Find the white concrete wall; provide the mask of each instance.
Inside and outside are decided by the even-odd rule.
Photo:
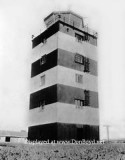
[[[56,49],[57,49],[57,43],[58,45],[57,41],[58,37],[57,39],[58,31],[57,33],[48,38],[46,43],[42,44],[44,43],[41,43],[37,46],[32,49],[31,58],[31,63],[35,62],[36,60],[41,59],[39,58],[45,54],[47,54],[51,52]]]
[[[53,85],[56,84],[57,84],[57,67],[53,67],[55,68],[52,68],[36,76],[32,78],[31,77],[30,86],[30,92],[33,93],[34,92],[42,89]],[[40,83],[40,77],[42,76],[45,75],[45,85],[41,86]]]
[[[88,90],[97,92],[98,91],[97,78],[96,76],[91,75],[84,72],[79,71],[72,69],[61,66],[58,66],[58,75],[57,82],[60,84],[66,85],[79,88],[83,89],[87,89]],[[75,76],[77,74],[83,75],[83,81],[82,85],[81,83],[78,83],[74,80],[76,79]]]
[[[41,108],[35,108],[31,110],[29,110],[29,119],[28,117],[29,121],[29,126],[39,125],[42,124],[46,124],[50,123],[57,122],[57,103],[51,103],[53,104],[45,105],[45,106],[44,110],[41,110]]]
[[[75,105],[63,103],[57,102],[52,104],[46,105],[43,111],[40,110],[40,108],[36,108],[29,111],[29,126],[31,126],[45,124],[57,122],[67,123],[78,124],[84,124],[95,125],[99,125],[99,109],[97,108],[85,107],[85,106],[81,109],[76,108],[76,106]]]
[[[84,107],[81,109],[76,108],[76,106],[71,104],[59,103],[57,103],[57,120],[58,122],[67,123],[71,123],[84,124],[95,125],[99,125],[99,109],[95,108],[88,107]]]
[[[58,32],[58,48],[66,50],[72,52],[76,53],[76,52],[87,57],[97,61],[97,47],[93,45],[91,45],[91,44],[84,41],[82,43],[78,42],[77,42],[76,38],[67,34],[60,32]]]
[[[45,88],[56,84],[61,84],[70,86],[80,88],[89,90],[97,92],[98,91],[97,78],[96,76],[91,75],[84,72],[79,71],[72,69],[61,66],[57,66],[44,72],[32,78],[31,79],[30,88],[31,88],[30,92],[32,93]],[[75,74],[78,74],[83,75],[83,84],[77,83],[75,80]],[[41,86],[40,83],[40,77],[42,76],[45,75],[45,85]]]

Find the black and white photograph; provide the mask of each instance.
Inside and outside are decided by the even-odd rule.
[[[125,160],[125,65],[125,0],[34,0],[0,0],[0,160],[91,160]]]

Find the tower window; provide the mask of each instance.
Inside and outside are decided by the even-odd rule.
[[[82,42],[83,40],[83,36],[76,33],[75,34],[76,39],[78,42]]]
[[[90,92],[88,90],[84,90],[85,98],[85,106],[90,106]]]
[[[84,64],[84,56],[80,55],[81,54],[76,53],[75,58],[75,62],[77,63]]]
[[[85,102],[83,101],[85,100],[75,99],[75,102],[76,108],[81,109],[84,105]]]
[[[61,17],[60,13],[58,16],[59,20]]]
[[[39,105],[40,111],[43,111],[45,106],[45,100],[41,101],[40,100]]]
[[[74,75],[76,76],[75,79],[76,77],[76,82],[79,83],[81,83],[82,85],[83,81],[83,75],[78,74]]]
[[[76,53],[74,58],[75,62],[80,64],[84,65],[84,72],[89,72],[90,70],[89,66],[90,68],[90,65],[89,58],[83,56],[77,53]]]
[[[81,109],[84,107],[82,106],[90,106],[90,94],[88,90],[84,90],[85,98],[84,100],[80,99],[75,99],[75,104],[76,108]]]
[[[89,41],[90,40],[90,36],[87,34],[85,34],[84,40],[87,41]]]
[[[85,58],[84,71],[85,72],[89,72],[89,66],[90,62],[89,64],[89,58]]]
[[[69,32],[69,28],[65,29],[68,31],[66,32]]]
[[[45,75],[44,75],[40,77],[40,86],[46,85],[45,84]]]
[[[43,40],[44,45],[47,41],[47,39],[45,37]]]
[[[41,57],[40,61],[40,65],[42,65],[46,63],[47,56],[45,55]]]

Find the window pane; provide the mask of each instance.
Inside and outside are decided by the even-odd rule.
[[[75,101],[76,109],[78,107],[76,98]]]
[[[76,82],[79,83],[83,83],[83,75],[76,74]]]
[[[81,109],[83,109],[84,104],[84,100],[76,99],[75,100],[75,104],[76,108]]]
[[[78,100],[78,108],[80,108],[80,100]]]
[[[83,36],[78,34],[75,34],[75,36],[78,42],[82,42],[83,40]]]
[[[45,75],[44,75],[40,77],[40,84],[41,86],[45,85]]]
[[[46,63],[46,60],[47,56],[45,55],[41,57],[40,61],[40,65],[42,65]]]
[[[75,57],[75,62],[82,64],[84,64],[84,57],[82,55],[78,54],[76,54]]]
[[[84,91],[85,95],[85,105],[88,106],[90,105],[90,94],[88,90],[86,90]]]
[[[85,63],[84,72],[89,72],[89,58],[85,58]]]

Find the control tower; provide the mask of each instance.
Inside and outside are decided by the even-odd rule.
[[[99,140],[99,116],[98,93],[98,77],[97,66],[98,62],[97,53],[97,33],[89,28],[85,25],[82,17],[70,11],[65,12],[53,12],[44,19],[46,26],[46,30],[32,40],[31,71],[31,84],[29,112],[29,117],[28,140],[69,140],[74,139],[79,140],[83,139],[88,140]]]

